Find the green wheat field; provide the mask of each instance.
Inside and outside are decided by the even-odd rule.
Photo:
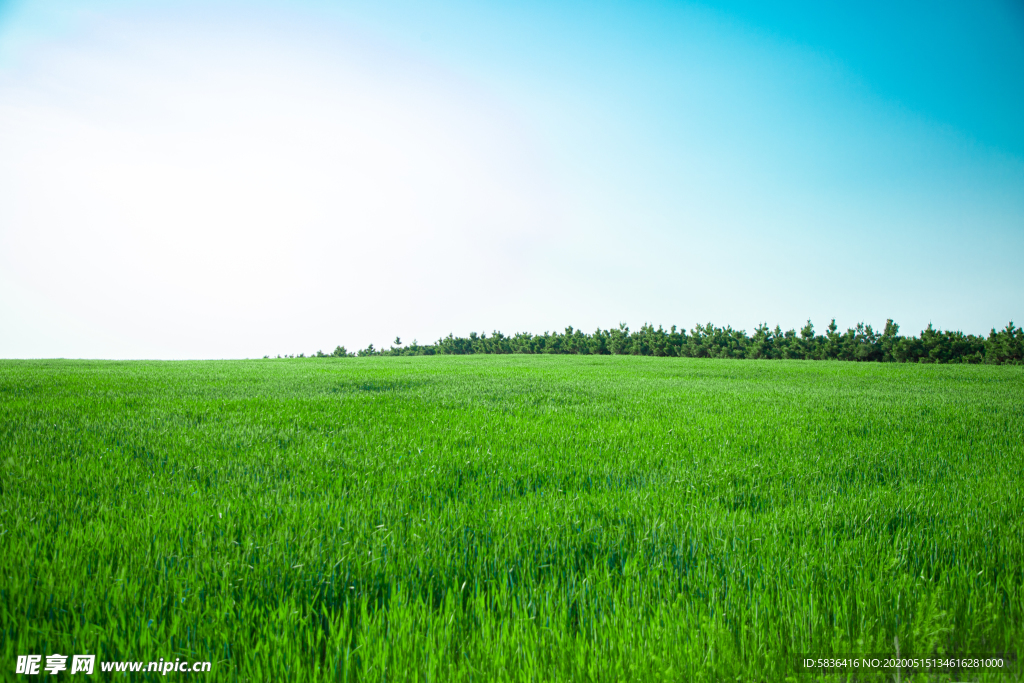
[[[212,681],[624,681],[817,680],[797,663],[805,656],[886,655],[923,656],[1024,653],[1024,367],[954,366],[788,361],[737,361],[640,357],[450,356],[189,362],[1,361],[0,369],[0,678],[11,677],[18,654],[95,653],[101,659],[184,659],[213,661],[211,673],[162,677]],[[900,680],[1021,680],[1020,666],[997,671],[899,672]],[[829,680],[896,680],[896,671],[832,674]]]

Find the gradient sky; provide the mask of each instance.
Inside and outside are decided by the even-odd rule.
[[[799,328],[808,317],[822,330],[833,316],[842,327],[894,318],[908,334],[929,324],[978,334],[1024,318],[1024,10],[1020,3],[815,3],[111,2],[0,2],[0,357],[233,358],[388,345],[395,336],[424,343],[454,333],[655,325],[714,323],[752,330],[759,322]]]

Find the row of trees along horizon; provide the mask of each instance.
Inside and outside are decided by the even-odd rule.
[[[540,335],[521,332],[509,337],[495,330],[490,336],[473,332],[467,337],[446,336],[433,344],[421,345],[416,342],[404,346],[398,337],[389,349],[376,349],[372,344],[354,354],[341,345],[331,353],[318,352],[312,357],[399,356],[490,354],[535,354],[626,355],[703,358],[835,360],[873,362],[1024,364],[1024,330],[1015,327],[1012,321],[1002,330],[993,329],[987,337],[934,329],[931,324],[917,336],[900,336],[898,325],[889,319],[881,333],[862,323],[841,333],[833,319],[824,334],[816,334],[810,319],[799,332],[760,324],[751,335],[731,327],[697,326],[688,332],[673,325],[669,330],[648,324],[633,332],[624,323],[613,329],[598,329],[589,334],[569,326],[562,333],[546,332]]]

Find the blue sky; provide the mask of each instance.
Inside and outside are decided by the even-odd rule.
[[[821,330],[833,316],[842,327],[894,318],[910,334],[929,324],[981,334],[1024,316],[1024,9],[1017,3],[589,3],[126,3],[0,2],[0,288],[0,357],[210,358],[305,352],[457,334],[654,324],[800,327],[809,317]]]

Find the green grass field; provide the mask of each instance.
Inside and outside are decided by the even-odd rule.
[[[0,361],[0,667],[11,678],[17,654],[96,653],[103,659],[210,659],[213,671],[188,680],[477,680],[814,680],[797,669],[798,655],[892,653],[907,655],[1022,653],[1024,634],[1024,368],[611,357],[492,356],[184,362]],[[911,680],[1021,680],[1020,669],[945,674]]]

